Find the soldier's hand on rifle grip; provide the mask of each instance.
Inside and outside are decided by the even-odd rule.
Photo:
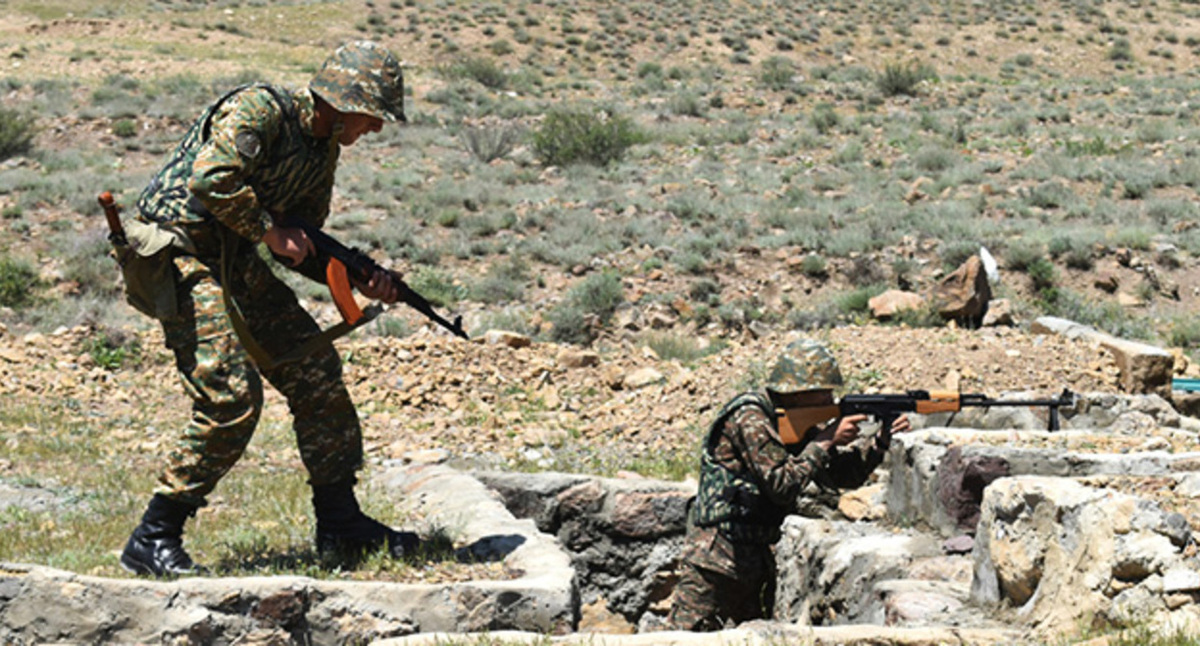
[[[891,424],[891,435],[899,434],[908,432],[912,430],[912,426],[910,421],[906,415],[901,415]]]
[[[857,439],[859,432],[859,424],[867,420],[868,416],[864,414],[855,414],[842,417],[837,420],[835,425],[828,426],[817,435],[815,441],[828,451],[837,446],[845,446]]]
[[[311,254],[315,254],[315,245],[302,229],[289,227],[274,226],[264,233],[262,240],[275,256],[285,258],[292,267],[296,267]]]
[[[912,430],[911,422],[906,415],[901,415],[890,422],[890,428],[885,433],[885,429],[880,429],[875,436],[875,448],[882,452],[886,452],[890,446],[891,442],[891,437],[894,435],[908,432]]]
[[[365,285],[355,280],[355,285],[363,295],[373,300],[381,301],[386,304],[392,304],[398,301],[400,297],[399,281],[400,277],[398,273],[380,269],[373,273],[371,278]]]

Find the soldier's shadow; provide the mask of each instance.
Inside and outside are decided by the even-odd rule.
[[[283,550],[267,548],[263,539],[249,544],[226,544],[229,554],[206,571],[209,576],[240,576],[294,574],[304,576],[321,576],[333,571],[355,570],[364,565],[393,561],[393,565],[468,564],[500,562],[526,542],[526,537],[515,534],[501,534],[482,537],[465,546],[455,547],[454,542],[444,530],[436,529],[423,536],[420,547],[397,563],[387,557],[384,549],[374,555],[369,553],[351,558],[344,557],[332,558],[320,555],[310,544],[291,546]]]

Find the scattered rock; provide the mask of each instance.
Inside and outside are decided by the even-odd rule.
[[[995,299],[990,302],[981,324],[986,327],[1008,326],[1012,326],[1016,325],[1012,304],[1009,299]]]
[[[532,341],[528,336],[513,332],[498,330],[489,330],[484,336],[484,341],[489,344],[496,345],[501,345],[512,348],[525,348],[532,345]]]
[[[600,355],[594,351],[588,350],[573,349],[568,347],[561,350],[557,357],[558,363],[566,368],[575,368],[597,366],[601,363]]]
[[[868,306],[874,318],[878,320],[889,320],[900,312],[907,310],[918,310],[925,306],[925,299],[916,293],[894,289],[890,289],[869,299]]]
[[[635,390],[656,384],[663,383],[666,379],[664,375],[656,369],[649,367],[644,367],[628,373],[621,379],[621,383],[624,389],[631,390]]]
[[[1120,285],[1119,279],[1116,275],[1109,273],[1102,273],[1096,277],[1093,283],[1094,287],[1106,293],[1111,294],[1116,293]]]

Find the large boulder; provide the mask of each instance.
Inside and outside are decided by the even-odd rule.
[[[980,257],[976,255],[971,257],[953,272],[944,278],[934,289],[932,299],[938,312],[944,319],[957,321],[971,327],[977,327],[982,324],[992,294],[989,282]]]
[[[999,479],[986,489],[973,555],[975,567],[971,596],[977,602],[1013,606],[1026,622],[1045,635],[1075,631],[1083,620],[1113,623],[1162,621],[1170,609],[1170,595],[1200,593],[1200,566],[1183,554],[1192,536],[1182,515],[1165,511],[1155,503],[1108,489],[1092,488],[1071,479],[1034,476]]]

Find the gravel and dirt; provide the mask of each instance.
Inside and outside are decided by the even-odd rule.
[[[631,339],[603,338],[593,350],[541,341],[515,348],[477,329],[472,343],[424,330],[406,338],[375,337],[353,338],[339,343],[346,361],[345,376],[364,420],[368,452],[376,458],[548,460],[577,445],[616,450],[631,466],[686,446],[690,451],[712,410],[738,391],[761,380],[774,356],[796,332],[727,339],[720,351],[687,364],[657,357],[652,349]],[[1118,392],[1116,369],[1107,351],[1085,342],[1028,333],[1016,328],[906,328],[870,324],[815,332],[832,346],[853,392],[880,392],[950,388],[996,396],[1009,391],[1053,396],[1066,387],[1078,392]],[[80,420],[142,418],[142,428],[159,428],[155,434],[130,429],[118,434],[134,450],[157,450],[172,426],[183,422],[188,406],[175,381],[171,361],[156,332],[140,332],[140,355],[116,369],[99,366],[87,348],[94,331],[81,327],[49,333],[0,334],[0,395],[50,403]],[[270,393],[266,419],[287,419],[286,408],[277,394]]]

